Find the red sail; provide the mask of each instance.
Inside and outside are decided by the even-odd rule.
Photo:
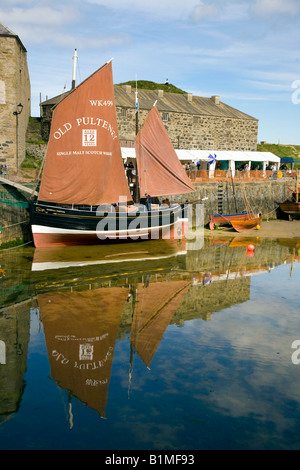
[[[146,192],[152,196],[163,196],[193,192],[195,190],[184,170],[173,147],[158,111],[155,105],[150,112],[145,122],[143,127],[137,136],[135,144],[141,198]]]
[[[59,103],[54,111],[44,170],[39,193],[39,201],[72,204],[98,205],[104,203],[113,203],[118,202],[120,196],[127,197],[127,201],[131,198],[124,170],[119,140],[115,104],[111,61],[95,72]]]

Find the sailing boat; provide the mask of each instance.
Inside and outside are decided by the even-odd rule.
[[[69,93],[54,109],[45,163],[37,200],[30,203],[31,224],[34,243],[36,247],[96,244],[109,241],[127,241],[141,239],[158,238],[162,231],[172,227],[182,215],[181,204],[159,205],[148,211],[144,205],[133,203],[125,173],[119,140],[113,82],[111,61],[109,61]],[[139,169],[141,176],[146,172],[151,180],[165,191],[164,195],[185,193],[195,191],[182,170],[181,174],[170,171],[169,162],[171,166],[174,159],[169,145],[163,142],[169,135],[159,132],[160,149],[169,149],[168,153],[157,156],[161,170],[158,177],[152,175],[151,170],[157,171],[157,165],[150,165],[147,170]],[[159,193],[151,185],[147,193],[153,196]],[[157,136],[152,134],[152,138],[157,146]],[[172,148],[177,160],[176,151]]]
[[[238,232],[242,232],[253,229],[254,228],[261,225],[262,221],[262,214],[260,213],[256,216],[254,216],[252,211],[250,211],[250,209],[246,195],[244,190],[242,186],[243,195],[247,207],[248,215],[246,219],[230,219],[230,223],[234,229]]]
[[[252,212],[249,208],[247,211],[239,212],[238,213],[235,194],[235,190],[233,181],[232,172],[231,175],[231,180],[233,193],[233,197],[234,199],[236,212],[232,214],[211,214],[210,217],[210,221],[209,226],[211,230],[214,230],[215,226],[215,224],[223,225],[224,224],[230,224],[232,220],[233,221],[237,220],[239,221],[243,220],[247,220],[252,216]]]
[[[290,219],[294,219],[292,218],[299,219],[300,217],[300,211],[299,192],[299,188],[298,173],[297,171],[296,178],[296,187],[295,191],[290,188],[287,189],[290,189],[293,193],[293,200],[291,201],[285,201],[281,203],[280,204],[280,208],[284,213],[288,215]]]
[[[249,206],[245,192],[242,186],[243,195],[245,202],[247,210],[246,211],[238,212],[237,207],[234,186],[233,179],[231,175],[232,186],[233,190],[234,203],[235,202],[236,213],[230,214],[214,214],[210,215],[210,221],[209,226],[212,231],[215,227],[215,224],[230,224],[236,231],[241,232],[252,229],[261,224],[262,220],[262,216],[261,213],[255,216]]]

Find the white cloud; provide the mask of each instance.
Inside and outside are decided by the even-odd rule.
[[[200,1],[200,3],[196,6],[194,8],[191,14],[191,19],[194,21],[198,22],[208,18],[214,18],[219,13],[219,9],[217,5],[209,4],[205,4],[204,2]]]
[[[253,6],[252,5],[252,10],[256,15],[266,17],[269,15],[279,15],[283,14],[292,15],[296,15],[299,11],[299,3],[293,0],[256,0]]]
[[[32,25],[47,26],[51,26],[55,27],[63,25],[67,23],[71,23],[78,20],[80,16],[74,8],[62,6],[57,8],[53,8],[46,6],[37,6],[39,7],[25,8],[16,7],[6,10],[0,10],[0,16],[2,21],[6,24],[22,25],[26,24],[28,26]]]
[[[125,3],[124,0],[87,0],[87,3],[105,6],[111,9],[126,12],[134,17],[136,13],[141,13],[153,16],[157,18],[166,19],[176,18],[179,19],[188,17],[188,12],[197,4],[197,0],[185,0],[184,2],[181,0],[128,0]]]

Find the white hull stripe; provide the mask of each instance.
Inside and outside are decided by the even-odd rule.
[[[148,233],[154,230],[163,229],[171,226],[175,224],[173,223],[162,226],[159,226],[142,228],[128,229],[124,230],[106,231],[101,231],[93,230],[95,231],[87,230],[81,230],[69,229],[36,225],[32,225],[32,233],[35,234],[66,234],[73,235],[71,234],[78,235],[96,235],[94,236],[101,235],[109,236],[118,235],[123,235],[135,233],[135,234]]]

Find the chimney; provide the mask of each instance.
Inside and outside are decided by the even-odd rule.
[[[158,96],[159,98],[163,98],[163,94],[164,94],[163,90],[158,90]]]
[[[214,103],[214,104],[219,105],[220,103],[220,97],[216,95],[215,96],[211,96],[211,98]]]
[[[188,102],[192,102],[193,95],[191,93],[187,93],[189,94],[186,94],[186,97]]]
[[[123,85],[123,89],[125,90],[127,94],[130,94],[131,92],[131,85]]]

